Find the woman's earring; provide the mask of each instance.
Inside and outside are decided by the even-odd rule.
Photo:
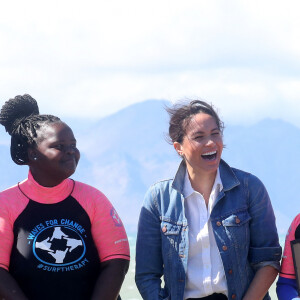
[[[37,159],[37,157],[32,158],[36,161]]]

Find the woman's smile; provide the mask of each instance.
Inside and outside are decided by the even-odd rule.
[[[216,159],[217,157],[217,151],[210,151],[212,152],[208,152],[201,155],[201,157],[205,160],[212,161]]]

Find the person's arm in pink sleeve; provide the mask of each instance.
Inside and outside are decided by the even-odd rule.
[[[92,223],[92,232],[99,255],[101,262],[109,260],[116,258],[120,258],[130,260],[129,246],[128,239],[122,222],[119,216],[114,208],[107,198],[101,193],[97,203],[94,208],[94,217]]]
[[[0,298],[7,300],[25,300],[27,299],[24,294],[15,280],[8,271],[9,265],[10,255],[13,242],[13,233],[12,224],[13,220],[11,220],[10,215],[5,204],[5,199],[0,199]]]
[[[8,211],[4,202],[0,197],[0,267],[4,268],[4,269],[8,270],[9,266],[10,256],[12,246],[14,237],[13,234],[13,227]]]
[[[101,299],[114,300],[118,297],[123,281],[128,270],[130,257],[129,245],[126,233],[122,222],[116,211],[104,194],[93,188],[84,190],[84,198],[90,200],[84,205],[90,218],[92,227],[92,233],[98,252],[101,264],[101,270],[94,289],[92,300]],[[79,196],[86,187],[80,186],[76,192],[76,198],[84,199]]]
[[[295,271],[292,254],[291,245],[291,241],[295,240],[295,232],[299,225],[300,227],[300,214],[295,217],[295,218],[291,224],[286,237],[284,251],[281,264],[281,268],[276,290],[278,299],[281,300],[290,300],[296,298],[298,295],[297,288]]]
[[[122,222],[116,211],[106,197],[102,194],[100,201],[101,205],[96,205],[95,215],[92,226],[93,237],[94,237],[98,250],[101,262],[101,270],[95,289],[94,294],[92,299],[104,299],[113,300],[117,299],[122,284],[129,267],[129,246],[127,236]]]

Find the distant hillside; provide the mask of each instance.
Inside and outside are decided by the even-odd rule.
[[[64,120],[74,129],[81,154],[81,159],[76,174],[72,177],[97,187],[103,191],[113,203],[119,212],[128,230],[135,230],[144,194],[149,186],[160,179],[173,177],[178,165],[179,160],[172,146],[165,141],[165,134],[168,129],[168,116],[163,107],[169,102],[150,100],[142,103],[135,104],[96,122],[89,120]],[[280,232],[284,233],[295,214],[300,211],[299,201],[295,195],[297,195],[297,183],[300,164],[295,153],[300,147],[300,129],[284,121],[267,119],[249,127],[235,126],[227,126],[224,133],[224,140],[226,147],[223,153],[223,157],[230,165],[253,173],[263,181],[269,191],[275,211]],[[0,133],[0,151],[1,157],[0,166],[2,171],[0,177],[0,189],[5,188],[23,179],[27,173],[27,168],[14,165],[9,156],[9,138],[2,129]]]

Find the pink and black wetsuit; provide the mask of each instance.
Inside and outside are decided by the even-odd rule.
[[[277,283],[277,295],[279,300],[289,300],[294,298],[298,296],[295,270],[292,253],[291,245],[291,241],[296,239],[300,239],[300,214],[298,214],[292,222],[287,234],[285,242],[285,246],[283,255],[282,259],[281,268],[279,279]]]
[[[74,299],[83,300],[90,298],[96,281],[99,275],[101,262],[116,258],[129,259],[129,247],[127,237],[122,223],[114,208],[105,196],[98,190],[82,183],[67,179],[57,186],[50,188],[40,186],[29,173],[28,179],[17,185],[0,193],[0,266],[10,272],[29,299],[41,299],[45,300],[56,299]]]

